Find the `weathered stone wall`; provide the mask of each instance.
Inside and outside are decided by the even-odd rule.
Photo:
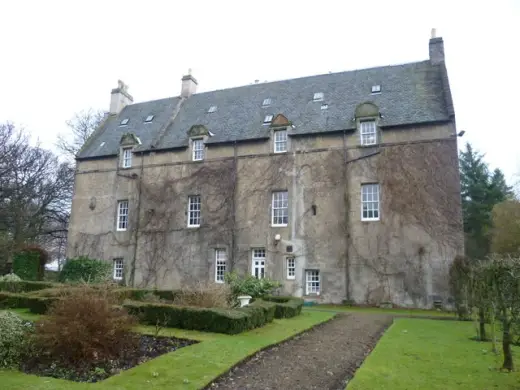
[[[252,248],[266,248],[266,275],[282,281],[286,293],[304,297],[304,270],[320,269],[321,295],[312,299],[338,303],[346,299],[373,304],[389,301],[402,305],[428,306],[435,295],[447,296],[447,268],[454,255],[463,251],[456,141],[452,124],[382,131],[380,147],[360,148],[357,132],[291,138],[288,154],[272,154],[272,141],[240,143],[234,146],[208,145],[204,162],[191,162],[189,149],[134,157],[132,169],[119,169],[117,157],[79,162],[69,234],[69,256],[88,255],[110,261],[116,257],[124,257],[126,282],[133,280],[135,285],[174,288],[198,280],[215,280],[215,248],[227,249],[228,265],[244,273],[252,271]],[[379,182],[381,190],[381,217],[379,221],[361,222],[361,183]],[[287,227],[271,227],[271,193],[277,190],[287,190],[289,197],[289,222]],[[198,228],[187,228],[188,195],[202,195],[202,225]],[[116,231],[117,200],[128,199],[130,204],[130,229],[124,232]],[[286,255],[296,258],[296,276],[293,281],[286,278]],[[281,240],[275,241],[275,234],[280,234]],[[131,272],[135,258],[135,275]],[[293,253],[286,253],[290,245]]]

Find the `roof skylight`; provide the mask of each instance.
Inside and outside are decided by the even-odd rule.
[[[316,92],[313,97],[313,101],[322,101],[324,98],[324,93],[322,92]]]
[[[126,118],[124,119],[120,122],[121,127],[122,126],[127,125],[129,123],[129,119],[128,118]]]
[[[321,106],[321,110],[327,110],[328,108],[328,104],[322,104]]]
[[[272,101],[272,99],[271,98],[267,98],[263,100],[262,105],[264,107],[271,105]]]
[[[217,106],[210,106],[207,112],[210,113],[216,112],[217,110]]]
[[[371,93],[373,94],[377,93],[381,93],[381,85],[373,85],[371,89]]]
[[[271,123],[273,119],[273,115],[269,114],[270,115],[266,115],[263,122],[265,124],[269,124]]]
[[[152,122],[153,118],[154,120],[154,115],[148,115],[145,120],[146,123]]]

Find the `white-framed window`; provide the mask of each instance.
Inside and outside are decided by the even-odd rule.
[[[274,152],[276,153],[280,153],[287,152],[287,130],[285,129],[281,129],[279,130],[275,130],[274,133]]]
[[[362,200],[361,205],[362,205],[361,212],[361,220],[366,221],[372,221],[380,219],[380,215],[379,184],[375,183],[370,184],[362,184],[361,189]]]
[[[269,114],[264,117],[264,119],[263,124],[266,125],[271,123],[273,119],[273,115]]]
[[[381,93],[381,85],[373,85],[371,89],[371,93],[374,94]]]
[[[225,280],[224,277],[226,271],[227,255],[226,250],[224,249],[215,249],[215,281],[218,283],[224,283]]]
[[[319,295],[320,293],[320,274],[319,270],[306,270],[306,295],[309,295],[314,294]]]
[[[276,191],[272,193],[272,226],[286,226],[288,223],[288,191]]]
[[[193,139],[192,142],[192,160],[195,161],[200,161],[204,159],[204,142],[202,138],[198,139]]]
[[[145,123],[151,123],[153,121],[154,117],[154,115],[148,115],[145,120]]]
[[[126,231],[128,227],[129,209],[129,204],[128,200],[120,200],[122,201],[118,201],[117,220],[117,231]]]
[[[209,113],[213,113],[217,111],[217,106],[210,106],[207,112]]]
[[[376,122],[372,120],[373,121],[364,121],[360,122],[360,139],[361,145],[375,145],[377,142],[377,131]]]
[[[324,93],[322,92],[318,92],[314,93],[313,97],[313,101],[323,101],[324,97]]]
[[[123,258],[115,258],[113,261],[113,279],[116,280],[122,280],[123,278],[124,262]]]
[[[252,275],[259,279],[263,279],[265,276],[265,268],[266,252],[264,248],[257,248],[252,250]]]
[[[295,257],[290,256],[292,257],[286,257],[286,265],[287,275],[287,279],[295,279],[295,275],[296,263]]]
[[[201,222],[201,195],[190,195],[188,198],[188,227],[199,227]]]
[[[122,165],[123,168],[128,168],[132,166],[132,148],[123,148]]]
[[[272,99],[271,98],[267,98],[263,100],[262,105],[264,107],[271,105],[272,101]]]

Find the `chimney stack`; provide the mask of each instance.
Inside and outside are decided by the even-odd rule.
[[[109,109],[110,114],[115,115],[119,114],[125,107],[133,102],[133,98],[128,92],[128,86],[122,81],[118,79],[118,88],[112,89],[111,93],[110,110]]]
[[[196,79],[191,75],[191,69],[188,69],[188,74],[182,77],[181,96],[181,97],[185,98],[189,98],[190,96],[196,92],[196,90],[198,83]]]
[[[437,32],[435,28],[432,28],[431,33],[431,37],[429,43],[429,54],[430,62],[435,65],[444,62],[445,58],[444,51],[444,45],[442,37],[437,37]]]

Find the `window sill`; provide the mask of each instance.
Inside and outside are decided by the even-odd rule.
[[[200,228],[200,225],[188,225],[187,228],[190,229],[195,229]]]
[[[224,284],[225,282],[224,281],[220,281],[216,280],[215,283],[220,284]]]
[[[123,280],[122,276],[121,278],[118,278],[114,277],[113,280],[118,282]]]
[[[362,218],[361,221],[364,222],[375,222],[380,221],[380,218],[376,218],[370,219]]]
[[[286,227],[289,225],[287,224],[271,224],[271,227]]]
[[[117,232],[125,232],[129,229],[116,229]]]
[[[286,279],[290,281],[294,281],[295,279],[295,277],[287,277]]]
[[[275,154],[280,154],[287,153],[287,150],[283,151],[274,151]]]

